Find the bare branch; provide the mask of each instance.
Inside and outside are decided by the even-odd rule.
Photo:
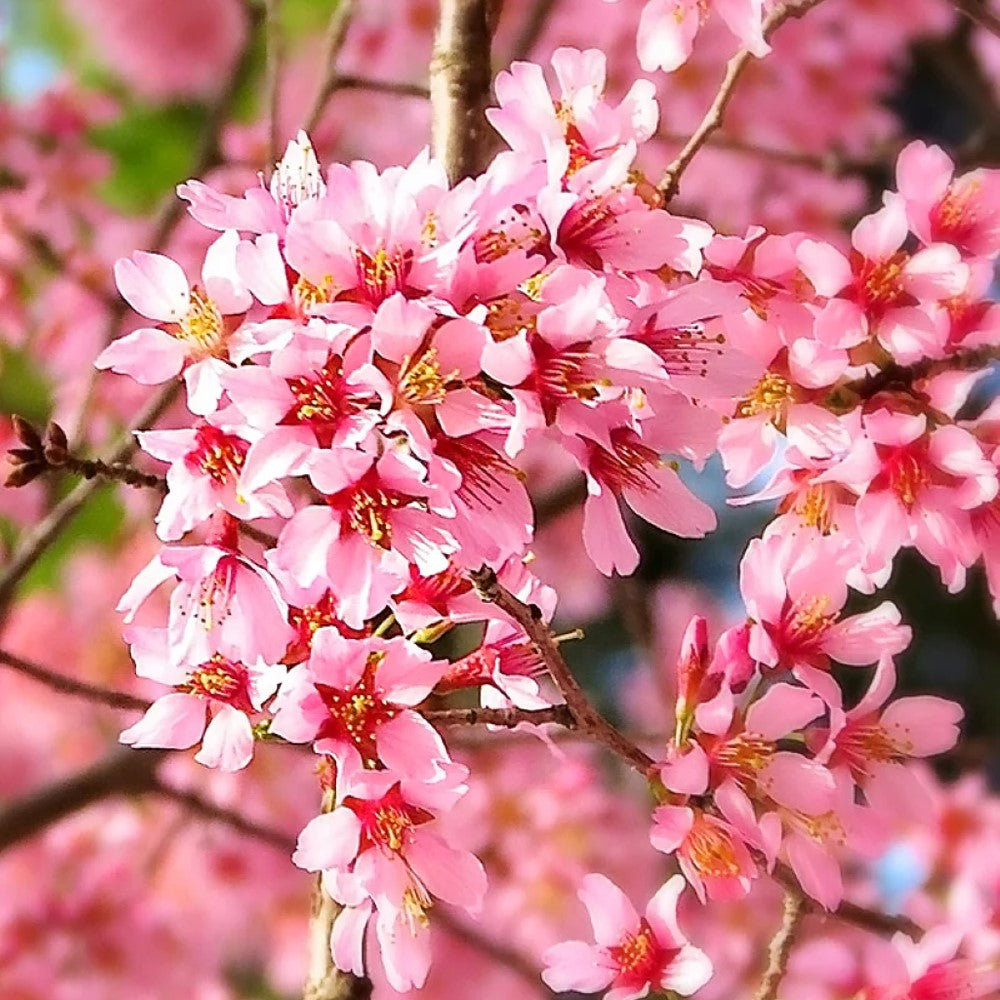
[[[535,990],[536,995],[548,998],[557,996],[545,986],[540,977],[540,970],[527,958],[519,952],[490,938],[449,911],[443,910],[435,910],[434,922],[445,930],[449,935],[481,952],[492,959],[499,965],[516,974]]]
[[[33,662],[24,659],[4,650],[0,650],[0,664],[8,667],[28,677],[45,685],[59,693],[83,698],[92,702],[120,709],[146,710],[151,703],[146,699],[123,692],[88,683],[71,678]]]
[[[948,371],[969,371],[984,368],[1000,360],[1000,348],[993,345],[986,346],[957,353],[943,359],[925,359],[908,366],[891,363],[878,371],[848,384],[845,389],[863,399],[870,399],[879,392],[890,389],[912,390],[915,383]]]
[[[779,987],[786,970],[791,951],[799,931],[802,919],[806,912],[806,899],[799,888],[788,888],[785,893],[782,924],[770,943],[768,964],[757,989],[753,996],[753,1000],[777,1000]]]
[[[835,912],[829,912],[813,900],[806,898],[805,904],[810,912],[822,917],[838,920],[877,934],[885,935],[901,932],[915,939],[923,935],[923,929],[913,921],[903,916],[892,916],[843,900]],[[775,866],[772,876],[775,881],[791,893],[802,893],[801,885],[793,871],[786,865],[780,863]]]
[[[119,795],[135,794],[149,791],[155,771],[167,751],[115,748],[101,761],[75,774],[47,785],[4,807],[0,812],[0,852],[19,842],[29,838],[66,817],[99,801]]]
[[[280,830],[265,826],[233,810],[222,807],[194,791],[177,788],[162,781],[154,772],[146,791],[178,803],[191,812],[205,819],[220,822],[243,834],[268,844],[289,855],[295,850],[295,837]]]
[[[1000,17],[989,6],[986,0],[952,0],[954,7],[967,18],[980,27],[1000,38]]]
[[[380,93],[418,98],[426,100],[430,98],[430,91],[428,85],[422,84],[380,80],[350,75],[340,75],[335,78],[331,87],[331,93],[343,90],[365,90]]]
[[[311,133],[319,123],[329,98],[336,88],[337,74],[336,66],[345,42],[349,25],[356,7],[356,0],[334,0],[335,6],[327,27],[323,47],[323,68],[322,75],[303,127],[307,133]]]
[[[82,482],[51,510],[21,541],[17,550],[7,564],[0,578],[0,620],[3,617],[17,586],[51,544],[101,485],[98,479],[90,479]],[[183,383],[178,381],[167,384],[147,405],[134,421],[134,429],[142,429],[153,425],[177,398]],[[130,430],[119,438],[112,451],[110,464],[126,463],[138,449],[134,431]]]
[[[525,604],[500,584],[494,572],[486,566],[471,573],[470,577],[481,597],[504,611],[519,624],[534,646],[555,681],[578,728],[607,747],[641,773],[646,776],[656,764],[653,760],[606,720],[592,705],[562,656],[557,641],[537,606]]]
[[[709,108],[698,127],[666,170],[659,184],[659,189],[665,202],[669,202],[678,192],[681,177],[697,153],[723,124],[726,111],[740,79],[755,56],[747,49],[743,49],[729,60],[723,80]],[[779,27],[791,18],[799,18],[823,0],[787,0],[769,13],[763,23],[763,37],[768,40]]]
[[[492,5],[489,0],[441,0],[439,21],[430,71],[433,148],[436,155],[443,163],[452,184],[482,171],[487,133],[485,110],[489,101],[492,73],[490,59],[491,35],[490,17]]]
[[[569,729],[575,728],[576,721],[566,705],[558,705],[550,708],[534,710],[475,708],[465,708],[430,710],[421,713],[426,720],[434,725],[443,727],[489,725],[507,728],[513,728],[523,723],[538,725],[554,724]]]

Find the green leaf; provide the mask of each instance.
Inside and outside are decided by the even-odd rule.
[[[144,213],[153,209],[164,192],[188,177],[194,162],[199,139],[206,117],[206,108],[196,104],[172,104],[159,107],[136,105],[129,109],[116,122],[92,129],[92,136],[97,146],[109,152],[115,159],[115,172],[104,186],[102,194],[114,208],[131,213]]]
[[[47,422],[53,408],[52,386],[29,351],[0,342],[0,413],[21,415],[33,423],[42,424]]]
[[[38,561],[24,579],[21,589],[22,593],[42,589],[54,589],[60,585],[65,564],[72,554],[84,546],[97,545],[111,552],[121,541],[124,510],[117,493],[117,487],[109,484],[98,489]],[[67,482],[66,491],[72,488],[73,483]]]

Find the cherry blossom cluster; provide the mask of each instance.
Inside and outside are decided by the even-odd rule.
[[[534,517],[522,467],[529,444],[565,452],[587,483],[582,545],[602,574],[630,574],[640,562],[622,508],[672,534],[699,539],[715,526],[715,512],[680,480],[680,460],[699,466],[718,450],[734,488],[777,468],[755,499],[780,498],[779,514],[743,557],[740,584],[748,618],[710,645],[704,618],[693,619],[680,659],[673,736],[655,747],[645,776],[657,798],[649,841],[680,866],[639,913],[614,882],[591,872],[579,884],[596,942],[559,942],[545,954],[547,984],[629,1000],[658,989],[690,996],[710,980],[711,962],[677,926],[676,906],[686,879],[700,901],[740,898],[763,872],[793,881],[822,907],[835,910],[844,894],[838,852],[875,850],[893,813],[925,802],[904,762],[951,748],[962,712],[939,698],[889,699],[910,631],[889,601],[861,614],[845,614],[850,589],[868,595],[886,582],[899,549],[915,546],[954,590],[981,558],[1000,601],[997,475],[1000,447],[995,409],[968,421],[963,411],[997,344],[996,309],[985,297],[1000,241],[1000,174],[983,170],[956,179],[943,152],[916,142],[899,157],[897,190],[855,228],[849,250],[802,234],[720,236],[706,222],[673,214],[634,161],[659,124],[653,85],[640,79],[617,104],[605,99],[605,59],[599,51],[557,50],[549,83],[541,66],[519,61],[498,77],[490,122],[508,144],[482,175],[449,186],[443,167],[427,155],[381,172],[365,161],[321,170],[307,136],[299,134],[267,182],[234,196],[194,179],[178,189],[194,219],[215,236],[197,277],[163,254],[135,252],[114,267],[120,294],[148,322],[109,345],[96,363],[148,386],[181,380],[191,420],[177,429],[139,432],[142,451],[169,466],[155,529],[163,545],[119,602],[137,672],[170,688],[120,739],[136,747],[198,748],[197,761],[230,772],[247,766],[260,739],[313,746],[325,807],[301,832],[294,858],[340,906],[330,945],[337,968],[362,974],[369,925],[391,986],[400,991],[423,985],[430,965],[429,912],[436,899],[477,914],[488,885],[481,861],[443,836],[444,820],[467,792],[469,775],[422,712],[452,691],[476,689],[484,706],[544,710],[567,695],[525,624],[477,591],[473,575],[488,567],[506,593],[551,621],[557,595],[529,572]],[[833,664],[878,667],[865,698],[846,708]],[[449,660],[433,644],[458,623],[480,623],[482,639],[472,653]],[[169,610],[151,597],[169,583]]]

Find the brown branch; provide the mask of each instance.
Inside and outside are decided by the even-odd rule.
[[[265,9],[256,5],[247,7],[248,27],[247,41],[235,62],[228,77],[209,109],[189,176],[200,177],[222,161],[220,142],[224,127],[231,118],[239,92],[253,70],[255,59],[254,41],[265,21]],[[184,214],[185,204],[170,188],[156,215],[149,243],[151,251],[164,247]]]
[[[294,851],[296,842],[294,836],[283,831],[260,824],[238,812],[219,805],[192,790],[180,789],[162,781],[154,771],[147,788],[143,790],[179,804],[189,811],[207,820],[220,822],[243,834],[268,844],[289,855]]]
[[[19,583],[53,542],[102,484],[99,479],[89,479],[80,483],[61,501],[21,540],[18,548],[0,575],[0,618],[2,618]],[[177,398],[183,383],[178,381],[167,384],[147,405],[134,421],[134,429],[142,429],[154,424]],[[132,429],[119,437],[112,451],[109,463],[113,465],[127,462],[139,447]]]
[[[777,1000],[779,987],[786,971],[789,958],[807,908],[806,899],[798,888],[789,888],[785,891],[782,924],[770,943],[768,964],[752,1000]]]
[[[590,702],[586,694],[575,678],[560,651],[559,645],[537,606],[525,604],[500,584],[494,572],[486,566],[469,574],[482,599],[494,604],[519,624],[534,646],[564,698],[568,709],[579,729],[607,747],[645,776],[655,767],[655,762],[606,720]]]
[[[9,450],[8,459],[13,468],[4,485],[11,487],[21,487],[47,471],[67,471],[86,479],[99,478],[123,483],[136,488],[149,488],[166,491],[166,482],[162,477],[142,471],[122,462],[107,463],[99,459],[83,459],[70,452],[66,433],[59,424],[50,421],[42,435],[24,418],[16,414],[12,418],[15,433],[23,446]]]
[[[829,912],[810,898],[806,898],[805,903],[810,913],[827,918],[834,918],[857,927],[877,934],[884,935],[900,932],[917,939],[923,935],[923,929],[907,917],[890,915],[843,900],[835,911]],[[792,869],[780,862],[775,867],[771,877],[788,892],[802,892],[800,884]]]
[[[844,387],[847,391],[856,395],[863,400],[870,399],[880,392],[887,390],[912,390],[915,383],[948,371],[969,371],[984,368],[1000,359],[1000,347],[987,345],[982,347],[960,352],[941,359],[925,359],[908,366],[891,363],[878,371],[849,383]]]
[[[740,79],[754,57],[748,49],[743,49],[729,60],[722,82],[707,112],[680,152],[667,168],[660,181],[659,188],[665,202],[669,202],[678,193],[681,177],[697,153],[723,124],[726,111]],[[801,17],[823,0],[787,0],[772,11],[764,20],[762,28],[764,38],[769,40],[776,30],[789,19]]]
[[[280,93],[281,74],[284,52],[284,42],[280,19],[280,0],[264,0],[264,25],[266,41],[266,54],[264,102],[268,126],[268,132],[266,169],[270,174],[281,155],[279,129]]]
[[[336,66],[346,40],[347,33],[356,5],[356,0],[334,0],[335,6],[328,23],[323,45],[323,68],[321,78],[303,126],[307,133],[311,133],[319,123],[329,98],[336,88],[337,74]]]
[[[482,172],[488,132],[485,111],[490,98],[492,72],[490,60],[492,3],[488,0],[441,0],[439,21],[430,69],[430,91],[432,107],[432,143],[435,155],[442,161],[452,184]]]
[[[92,702],[119,709],[146,710],[152,702],[138,696],[77,680],[15,655],[4,650],[0,650],[0,664],[8,667],[46,686],[59,693],[83,698]]]
[[[350,75],[340,75],[335,77],[330,90],[330,94],[343,90],[365,90],[399,96],[407,96],[426,100],[430,98],[430,90],[426,84],[420,84],[395,81],[388,81]]]
[[[962,14],[980,27],[1000,38],[1000,16],[991,10],[986,0],[952,0],[954,7]]]
[[[516,974],[536,991],[536,994],[547,998],[557,996],[540,980],[540,971],[532,961],[519,952],[490,938],[447,910],[435,910],[434,922],[455,939],[483,953],[502,967]]]
[[[536,0],[530,7],[528,15],[511,49],[510,62],[527,59],[539,40],[555,9],[560,0]]]
[[[75,774],[47,785],[0,809],[0,852],[15,844],[31,837],[68,816],[97,802],[114,796],[136,794],[149,791],[156,769],[167,752],[162,750],[141,750],[115,748],[101,761]]]
[[[489,725],[511,729],[523,723],[538,725],[554,724],[569,729],[575,728],[576,721],[566,705],[558,705],[545,709],[532,710],[483,708],[465,708],[428,710],[421,713],[426,720],[434,725],[443,727]]]

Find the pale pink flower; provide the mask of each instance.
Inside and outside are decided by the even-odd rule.
[[[254,737],[250,717],[260,712],[264,704],[275,692],[285,673],[282,666],[269,666],[262,661],[250,664],[232,661],[217,653],[206,662],[190,667],[175,664],[170,659],[166,629],[136,628],[126,631],[138,675],[175,687],[175,691],[158,698],[139,721],[121,733],[120,742],[137,747],[160,747],[172,749],[186,749],[201,741],[202,745],[194,759],[205,765],[231,772],[245,767],[252,757]]]
[[[238,277],[235,266],[236,232],[226,231],[208,249],[202,271],[203,287],[191,287],[179,264],[162,255],[137,251],[115,263],[115,278],[122,295],[137,312],[162,324],[157,327],[142,327],[111,343],[97,358],[95,366],[128,375],[143,384],[150,385],[168,381],[185,369],[190,409],[203,415],[215,409],[222,390],[220,379],[227,369],[229,325],[227,317],[245,313],[253,299]]]
[[[712,974],[711,962],[702,951],[690,945],[677,924],[676,909],[684,884],[680,876],[674,876],[653,896],[641,917],[621,890],[603,875],[589,874],[583,880],[579,895],[589,914],[596,943],[592,945],[582,941],[566,941],[549,948],[544,955],[543,981],[553,990],[593,993],[608,990],[605,1000],[636,1000],[647,995],[651,989],[668,990],[689,997],[707,983]]]

